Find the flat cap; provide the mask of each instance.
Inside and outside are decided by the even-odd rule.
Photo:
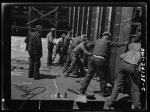
[[[111,33],[109,32],[105,32],[101,35],[103,36],[107,35],[111,36]]]
[[[35,30],[37,30],[43,28],[41,25],[36,25]]]
[[[64,33],[60,36],[65,37],[67,35]]]
[[[51,31],[56,29],[53,28],[50,29]]]
[[[85,35],[82,39],[82,41],[87,41],[88,39]]]

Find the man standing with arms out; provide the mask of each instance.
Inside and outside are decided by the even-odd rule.
[[[70,40],[72,40],[72,31],[69,31],[67,35],[64,39],[64,42],[62,48],[61,56],[60,57],[60,62],[59,60],[60,64],[64,64],[65,60],[66,62],[68,48],[70,44]]]
[[[141,109],[140,96],[139,88],[140,80],[140,73],[139,75],[140,69],[141,54],[140,49],[141,51],[141,42],[140,44],[141,33],[139,32],[138,31],[137,36],[135,39],[135,43],[130,43],[128,47],[129,51],[127,51],[127,52],[120,55],[121,61],[122,59],[122,64],[120,69],[118,73],[117,73],[115,78],[114,85],[110,99],[109,101],[108,99],[107,105],[109,108],[113,107],[114,102],[115,102],[119,92],[119,89],[123,86],[124,80],[125,82],[127,78],[129,79],[131,87],[131,92],[132,102],[135,110],[136,109]]]
[[[77,64],[77,68],[78,67],[80,71],[82,76],[85,76],[85,74],[86,76],[85,71],[83,67],[83,64],[81,60],[79,55],[83,54],[84,53],[88,54],[90,56],[93,54],[89,52],[88,52],[86,48],[88,41],[88,39],[87,38],[83,38],[81,43],[74,48],[71,55],[72,63],[71,61],[71,66],[67,69],[65,73],[65,77],[68,77],[74,70]]]
[[[52,58],[54,45],[56,45],[56,43],[54,41],[55,32],[53,31],[56,29],[52,28],[51,28],[49,33],[48,33],[46,38],[47,38],[48,52],[47,66],[53,65],[52,64]]]
[[[112,47],[120,47],[126,45],[127,45],[127,43],[125,44],[118,44],[113,42],[107,39],[112,35],[108,32],[104,32],[102,35],[102,38],[97,39],[95,43],[94,49],[92,54],[94,55],[91,57],[90,58],[89,66],[88,71],[84,80],[82,84],[82,86],[80,90],[81,95],[82,94],[85,94],[85,92],[89,84],[95,73],[97,73],[97,75],[98,75],[100,79],[100,83],[101,95],[105,97],[106,95],[107,97],[106,86],[106,82],[105,65],[108,54],[108,49]]]
[[[30,57],[29,60],[29,69],[28,76],[29,78],[33,78],[34,76],[34,79],[40,79],[39,69],[41,65],[40,59],[42,56],[42,48],[41,35],[42,29],[43,29],[41,25],[37,25],[35,28],[35,32],[30,32],[28,36],[28,47],[27,49]]]

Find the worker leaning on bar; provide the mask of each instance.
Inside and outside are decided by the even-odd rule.
[[[68,69],[71,63],[71,54],[73,50],[77,45],[81,43],[83,38],[87,38],[85,34],[82,35],[77,37],[73,39],[71,44],[69,48],[68,47],[67,58],[66,63],[64,65],[63,73]],[[73,74],[77,74],[78,70],[76,70],[75,69],[75,73]],[[79,69],[77,67],[76,67],[76,69]]]
[[[70,65],[71,65],[66,71],[64,74],[66,75],[63,75],[67,78],[74,70],[77,64],[77,68],[78,67],[80,71],[82,76],[85,76],[86,75],[85,71],[83,67],[83,64],[80,58],[80,55],[84,53],[88,54],[90,56],[93,54],[87,51],[87,47],[86,47],[88,43],[88,41],[89,41],[87,37],[85,35],[85,38],[83,38],[81,43],[76,46],[73,50],[71,54],[71,59],[72,61]]]
[[[90,57],[89,68],[88,66],[88,71],[84,80],[82,84],[82,86],[80,90],[81,95],[82,94],[86,94],[85,92],[89,84],[95,73],[99,76],[100,80],[100,88],[101,92],[100,95],[106,97],[104,96],[108,96],[106,89],[106,81],[105,66],[108,56],[108,52],[111,47],[115,47],[117,48],[128,44],[129,43],[125,43],[121,44],[110,41],[109,39],[111,35],[109,32],[105,32],[102,34],[102,38],[100,38],[95,41],[95,45],[92,53],[94,55]]]
[[[43,29],[44,28],[40,25],[37,25],[35,28],[35,32],[30,32],[25,40],[25,41],[27,44],[26,50],[28,51],[29,55],[29,67],[28,76],[29,78],[33,78],[34,76],[34,79],[40,79],[39,69],[41,65],[40,58],[41,58],[43,54],[42,53],[42,44],[41,37],[41,33]]]
[[[67,58],[67,54],[68,48],[70,44],[70,39],[71,41],[73,37],[72,36],[72,31],[68,31],[68,33],[66,37],[64,38],[64,42],[62,48],[62,50],[59,61],[60,64],[64,64]]]
[[[114,85],[111,96],[107,103],[107,105],[109,108],[110,109],[114,106],[114,102],[115,102],[118,95],[119,91],[126,80],[128,78],[130,82],[132,102],[133,106],[134,106],[133,109],[141,109],[140,92],[139,87],[140,89],[140,72],[141,56],[141,38],[141,34],[139,30],[137,33],[136,39],[135,37],[135,42],[130,44],[129,45],[128,47],[129,51],[120,55],[121,61],[122,61],[120,70],[119,71],[116,75],[114,83]]]

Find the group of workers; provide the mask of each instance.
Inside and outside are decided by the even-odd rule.
[[[111,96],[107,103],[110,108],[112,107],[114,103],[119,92],[119,90],[122,86],[124,81],[128,78],[130,82],[131,88],[131,93],[134,109],[139,109],[141,108],[140,101],[139,82],[140,62],[140,51],[141,47],[140,40],[141,35],[140,31],[138,32],[134,43],[124,42],[126,43],[117,43],[113,42],[110,40],[111,34],[110,32],[106,32],[102,33],[102,37],[100,37],[94,42],[90,42],[87,37],[86,35],[76,36],[78,37],[73,38],[72,33],[72,31],[68,31],[68,34],[66,35],[63,33],[58,43],[54,42],[55,33],[55,29],[53,27],[47,35],[48,49],[48,53],[47,66],[51,66],[57,54],[58,53],[60,57],[59,60],[59,64],[64,65],[63,68],[63,73],[65,78],[66,78],[72,73],[76,74],[79,69],[80,73],[80,77],[81,76],[85,77],[81,85],[80,92],[83,95],[87,95],[86,91],[89,84],[91,80],[95,74],[99,77],[100,87],[100,95],[104,97],[108,96],[106,89],[107,80],[106,77],[106,63],[108,59],[108,52],[111,47],[115,47],[116,48],[124,46],[128,46],[128,51],[120,56],[121,62],[122,60],[122,65],[119,71],[116,75],[114,83],[114,85]],[[43,29],[42,25],[37,25],[35,28],[35,32],[30,32],[25,40],[27,44],[26,50],[28,51],[29,55],[29,69],[28,76],[29,78],[40,79],[39,69],[41,65],[40,60],[42,56],[42,50],[41,33]],[[88,69],[87,73],[86,73],[83,60],[88,62]],[[84,55],[88,56],[88,60],[84,60]],[[53,53],[54,45],[55,46],[54,56]]]

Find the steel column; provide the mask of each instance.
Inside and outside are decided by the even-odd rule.
[[[123,7],[122,14],[121,23],[120,27],[119,42],[124,42],[128,40],[130,32],[131,23],[130,19],[129,21],[123,21],[125,20],[133,18],[132,17],[133,7]],[[118,49],[117,58],[116,64],[116,68],[115,72],[117,72],[120,68],[121,61],[120,60],[120,56],[119,58],[120,54],[121,54],[125,52],[125,47],[122,47]]]
[[[95,26],[93,34],[94,32],[93,36],[94,34],[93,39],[94,40],[96,40],[97,39],[98,29],[99,17],[100,7],[96,7],[96,11],[94,12],[96,12],[95,17],[95,24],[94,22]]]
[[[99,24],[98,31],[99,29],[98,34],[98,39],[101,35],[99,34],[101,34],[101,30],[102,20],[103,8],[104,7],[101,7],[100,12],[99,20]]]
[[[79,18],[80,7],[78,7],[78,11],[77,22],[77,29],[76,33],[78,36],[78,30]]]
[[[89,15],[89,11],[90,7],[88,7],[87,18],[86,30],[86,34],[87,36],[88,25]]]
[[[31,7],[27,7],[29,8],[28,13],[28,22],[31,21],[32,11]],[[31,26],[31,24],[26,24],[28,25],[26,26],[30,28]],[[31,29],[28,29],[28,33],[31,32]]]
[[[108,26],[107,30],[109,33],[110,29],[111,19],[112,10],[112,7],[109,7],[109,11],[108,22]]]
[[[74,25],[75,13],[75,5],[73,8],[73,16],[72,29],[74,35]]]
[[[71,16],[70,18],[71,14],[71,7],[69,7],[69,24],[68,24],[70,27],[70,20]]]
[[[58,11],[56,11],[55,16],[55,39],[57,35],[56,34],[57,27],[58,23]],[[58,9],[58,8],[59,7],[55,8]]]
[[[85,7],[83,7],[83,10],[82,19],[81,32],[81,36],[83,33],[83,26],[84,14]]]

